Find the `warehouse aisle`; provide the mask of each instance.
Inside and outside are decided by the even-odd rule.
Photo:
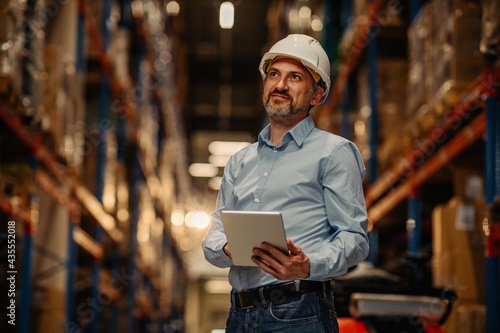
[[[262,105],[262,81],[258,68],[262,56],[275,42],[292,33],[308,34],[322,43],[332,64],[332,88],[327,102],[311,110],[317,128],[348,138],[358,146],[368,172],[363,184],[369,219],[370,254],[366,260],[332,282],[341,332],[419,332],[472,333],[500,331],[500,105],[498,99],[500,83],[500,0],[356,1],[314,0],[103,0],[0,0],[0,238],[1,332],[132,332],[223,333],[231,300],[227,269],[212,267],[205,259],[200,245],[210,223],[209,216],[215,207],[225,165],[232,154],[256,141],[260,131],[269,121]]]

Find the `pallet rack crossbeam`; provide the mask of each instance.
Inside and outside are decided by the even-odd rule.
[[[443,115],[445,123],[441,127],[432,129],[401,157],[396,162],[393,167],[380,176],[379,179],[368,188],[365,194],[366,205],[369,207],[389,190],[394,183],[405,175],[411,173],[413,169],[417,167],[416,161],[420,161],[426,156],[431,154],[431,149],[435,148],[436,144],[442,143],[446,138],[450,130],[456,127],[464,118],[468,117],[470,111],[477,109],[483,95],[491,93],[492,87],[500,81],[500,68],[486,68],[468,87],[461,95],[460,102]]]
[[[369,218],[374,224],[378,221],[404,199],[411,195],[412,191],[427,180],[462,151],[484,134],[485,128],[485,114],[483,112],[459,133],[417,170],[410,175],[407,179],[390,192],[374,205],[368,209]]]

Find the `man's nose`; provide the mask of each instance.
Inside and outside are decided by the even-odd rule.
[[[287,82],[286,77],[281,77],[277,83],[275,88],[280,91],[284,91],[288,90],[288,86]]]

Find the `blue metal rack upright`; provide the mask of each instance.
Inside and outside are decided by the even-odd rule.
[[[421,230],[422,208],[422,203],[418,191],[414,190],[408,199],[408,220],[407,224],[408,240],[408,255],[418,256],[421,252],[422,248],[421,241]]]
[[[500,104],[497,96],[491,96],[486,99],[486,138],[485,149],[486,153],[485,160],[485,202],[487,207],[493,204],[500,199]],[[486,332],[500,332],[500,288],[499,284],[500,278],[500,257],[497,250],[495,254],[488,251],[485,259],[486,273]]]
[[[32,283],[33,261],[33,255],[34,241],[33,236],[34,228],[38,214],[38,205],[37,201],[38,199],[36,193],[32,193],[30,206],[30,218],[25,227],[25,232],[22,243],[23,252],[22,253],[21,264],[22,266],[20,291],[21,291],[20,303],[19,328],[19,333],[29,333],[30,313],[31,301]],[[38,162],[34,156],[30,159],[30,163],[33,174],[33,180],[35,174]]]
[[[378,147],[378,98],[377,94],[378,88],[377,78],[378,74],[378,54],[377,31],[374,27],[376,23],[373,22],[369,27],[370,31],[369,40],[367,47],[368,55],[368,100],[370,109],[369,126],[369,146],[370,156],[368,162],[368,183],[373,184],[376,180],[378,176],[377,170],[378,166],[377,145]]]
[[[129,241],[129,276],[135,277],[138,273],[136,253],[138,248],[137,235],[137,227],[139,219],[140,183],[143,179],[143,174],[141,170],[139,148],[135,146],[133,156],[133,160],[131,178],[130,182],[131,188],[130,211],[131,210],[129,232],[130,236]],[[127,294],[127,333],[134,333],[138,331],[138,326],[135,314],[136,299],[135,295],[136,289],[136,278],[129,283]],[[141,41],[138,45],[136,54],[137,60],[137,81],[142,83],[145,73],[142,65],[145,58],[145,46]],[[136,102],[140,110],[143,101],[144,92],[141,90],[136,96]],[[141,85],[140,89],[144,89]]]
[[[73,326],[76,326],[75,296],[75,276],[77,257],[78,252],[77,245],[74,239],[73,235],[76,227],[79,222],[79,213],[77,212],[78,208],[74,207],[72,202],[70,205],[70,218],[68,230],[68,256],[66,264],[66,268],[67,272],[66,277],[66,298],[65,302],[66,310],[66,329],[71,330]]]
[[[77,323],[75,307],[76,292],[75,287],[75,274],[78,251],[77,245],[73,236],[76,225],[79,223],[79,213],[76,211],[80,209],[70,205],[70,221],[68,231],[68,260],[66,264],[67,271],[66,282],[66,320],[68,324],[66,325],[70,330],[72,326],[77,326]],[[81,83],[81,78],[84,72],[84,56],[85,34],[85,19],[82,13],[78,13],[76,52],[75,66],[77,75],[78,82]],[[77,108],[83,106],[77,104]],[[76,200],[73,196],[71,200]]]
[[[102,74],[98,108],[98,135],[97,158],[96,176],[95,195],[97,200],[102,204],[107,155],[107,134],[108,128],[105,124],[110,121],[110,89],[109,74],[105,70]],[[111,0],[104,0],[102,8],[102,22],[101,26],[102,42],[103,52],[107,52],[110,42],[110,38],[109,23],[111,11]],[[100,299],[100,286],[102,266],[102,259],[94,259],[94,264],[92,276],[92,281],[91,298],[95,300]],[[98,333],[100,326],[101,311],[95,309],[89,325],[89,333]],[[98,224],[96,224],[94,237],[97,243],[102,244],[104,233],[102,227]]]
[[[19,333],[27,333],[29,330],[32,285],[33,253],[33,241],[34,223],[33,219],[36,214],[32,214],[31,218],[26,226],[23,241],[22,268],[21,283],[21,295],[20,310]],[[24,48],[27,54],[32,53],[32,45],[34,33],[33,28],[31,24],[31,20],[35,12],[36,0],[27,0],[26,5],[25,16],[22,23],[25,37],[24,40]],[[28,57],[22,59],[23,64],[22,69],[22,93],[26,96],[30,96],[32,92],[32,78],[28,70]],[[37,198],[35,193],[32,193],[30,210],[37,209],[36,204]],[[33,155],[31,163],[34,176],[37,165],[36,159]]]
[[[351,136],[351,108],[349,92],[349,80],[346,81],[345,87],[341,94],[340,105],[342,117],[341,124],[341,136],[342,136],[350,140]],[[340,28],[342,35],[349,27],[349,21],[352,16],[352,9],[353,3],[349,0],[343,0],[341,3]]]
[[[368,122],[369,132],[369,146],[368,175],[367,184],[373,184],[376,180],[378,176],[378,95],[378,50],[377,29],[374,28],[377,23],[374,20],[369,27],[369,39],[367,47],[368,59],[368,99],[370,110],[370,114]],[[368,234],[370,245],[370,250],[368,260],[373,263],[376,263],[378,250],[378,232],[373,229]],[[349,87],[347,83],[345,87]]]

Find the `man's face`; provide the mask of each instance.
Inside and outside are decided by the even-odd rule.
[[[268,71],[264,87],[263,98],[263,103],[267,113],[272,116],[283,117],[287,117],[299,114],[303,112],[308,112],[310,105],[316,105],[319,101],[322,95],[322,88],[313,93],[312,80],[311,74],[308,71],[299,61],[288,58],[284,58],[278,60],[272,64]]]

